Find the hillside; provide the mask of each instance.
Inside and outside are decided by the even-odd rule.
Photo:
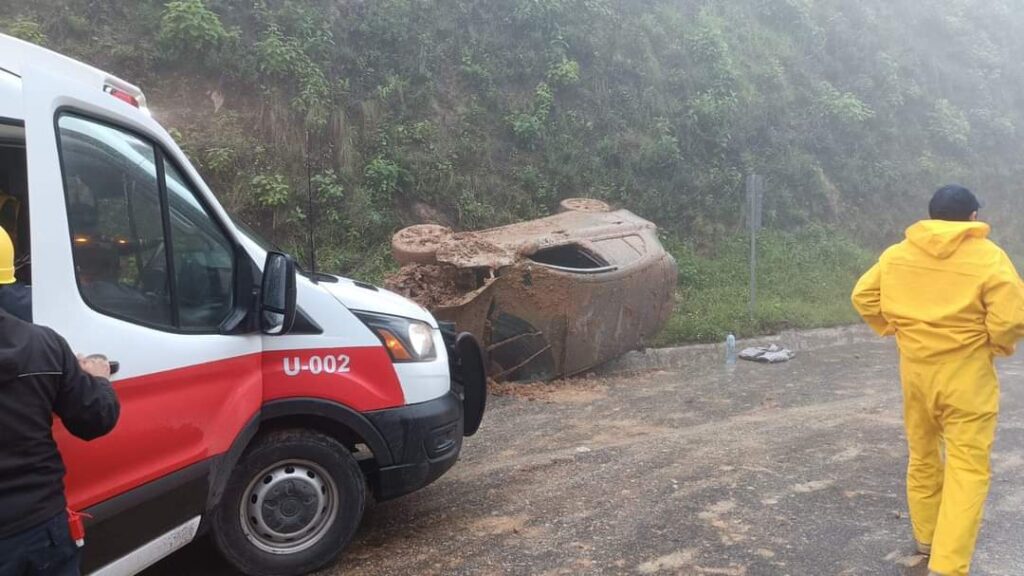
[[[548,213],[565,196],[598,196],[656,221],[680,264],[680,308],[662,342],[718,339],[728,328],[742,332],[850,321],[847,290],[874,253],[921,213],[930,191],[947,181],[961,181],[979,192],[998,235],[1016,253],[1024,253],[1024,235],[1013,219],[1024,203],[1019,184],[1024,170],[1024,70],[1017,61],[1024,48],[1024,10],[1006,0],[721,0],[245,0],[0,0],[0,30],[41,43],[128,78],[145,88],[156,116],[169,127],[230,210],[306,260],[304,235],[312,215],[321,268],[378,279],[390,267],[386,240],[399,226],[427,220],[475,229]],[[746,320],[745,252],[742,226],[743,178],[752,171],[767,176],[762,305],[754,322]],[[310,214],[307,185],[316,198]]]

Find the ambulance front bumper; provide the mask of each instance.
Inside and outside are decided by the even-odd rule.
[[[461,449],[463,436],[463,417],[461,400],[453,391],[436,399],[412,405],[365,413],[367,417],[377,429],[388,445],[395,464],[381,468],[371,476],[371,486],[378,501],[392,499],[412,492],[432,483],[454,465]]]
[[[448,353],[451,378],[451,390],[439,398],[407,406],[370,412],[365,414],[380,433],[390,450],[393,464],[381,468],[371,476],[371,486],[378,501],[390,499],[409,493],[432,483],[455,464],[462,446],[463,437],[475,434],[481,423],[486,406],[487,392],[486,357],[477,339],[468,333],[457,334],[451,329],[445,331],[444,337]]]

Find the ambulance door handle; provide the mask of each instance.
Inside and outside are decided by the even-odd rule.
[[[115,360],[109,360],[105,355],[101,354],[93,354],[88,357],[91,358],[95,358],[107,361],[109,365],[110,369],[110,374],[112,375],[116,374],[119,370],[120,366],[119,362]]]

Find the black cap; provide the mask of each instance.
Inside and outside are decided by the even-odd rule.
[[[929,204],[929,210],[930,218],[934,220],[957,221],[969,221],[972,214],[978,210],[981,206],[974,194],[965,187],[958,185],[946,185],[936,191]]]

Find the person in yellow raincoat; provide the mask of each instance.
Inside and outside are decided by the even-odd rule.
[[[1024,335],[1024,287],[1013,264],[1003,250],[987,238],[991,227],[976,220],[980,204],[968,189],[953,185],[938,189],[929,204],[930,218],[910,226],[904,241],[889,248],[857,284],[851,298],[856,309],[873,330],[883,336],[895,335],[900,350],[904,419],[909,451],[907,493],[912,524],[919,553],[930,555],[929,570],[935,575],[956,576],[968,574],[990,482],[990,454],[994,439],[999,405],[999,384],[992,359],[1013,354],[1017,340]]]

